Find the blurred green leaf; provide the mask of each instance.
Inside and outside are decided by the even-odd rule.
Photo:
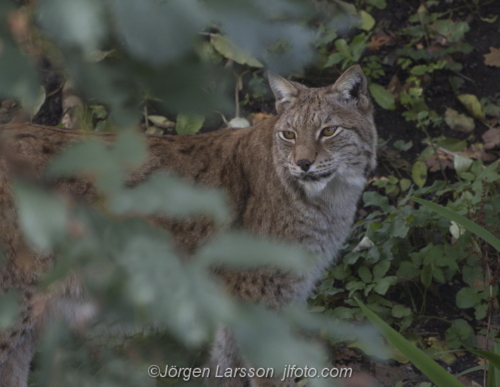
[[[247,269],[266,268],[272,270],[277,268],[303,274],[309,272],[313,266],[313,257],[306,251],[296,246],[291,246],[261,238],[257,238],[246,233],[228,232],[218,236],[201,247],[197,255],[198,263],[204,267],[212,266],[217,267],[221,265],[230,269]]]
[[[117,35],[122,39],[130,53],[139,59],[158,66],[179,59],[189,51],[197,35],[209,21],[209,15],[203,7],[202,3],[195,0],[144,1],[138,0],[110,0],[112,13],[117,30]]]
[[[70,1],[60,0],[45,0],[40,2],[37,10],[38,18],[43,28],[57,41],[62,45],[68,48],[79,47],[88,57],[94,51],[99,49],[102,42],[107,35],[106,24],[104,17],[104,2],[97,0],[74,0]]]
[[[109,205],[112,210],[118,214],[137,213],[148,215],[163,214],[175,219],[180,219],[205,214],[219,223],[229,220],[229,213],[227,209],[227,200],[221,191],[204,187],[196,186],[177,177],[157,172],[143,183],[135,187],[118,191],[110,199]]]
[[[34,185],[18,181],[14,185],[13,189],[15,202],[19,216],[20,225],[29,242],[37,249],[45,253],[49,253],[52,249],[66,234],[68,222],[68,215],[65,203],[54,195]]]
[[[27,111],[33,111],[37,103],[40,88],[39,81],[36,70],[32,63],[8,40],[2,38],[2,44],[0,47],[0,95],[17,99],[22,100]]]
[[[219,34],[210,34],[210,39],[211,43],[221,55],[238,63],[243,65],[247,65],[253,67],[260,68],[264,66],[256,59],[248,53],[242,50],[236,46],[226,37]]]

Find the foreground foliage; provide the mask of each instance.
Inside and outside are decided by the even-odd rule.
[[[474,49],[466,40],[470,27],[463,10],[484,23],[496,23],[497,16],[484,13],[488,1],[419,2],[396,31],[386,29],[374,16],[402,2],[381,0],[341,1],[240,1],[237,6],[225,0],[145,2],[130,0],[46,0],[20,7],[14,2],[0,4],[0,96],[16,99],[33,119],[51,93],[40,87],[39,63],[42,57],[73,83],[86,100],[76,116],[79,128],[101,131],[140,125],[145,132],[155,134],[172,133],[189,134],[210,128],[220,115],[232,125],[244,126],[270,114],[265,108],[269,95],[264,78],[264,65],[278,72],[291,72],[307,83],[324,83],[352,64],[360,63],[368,77],[370,91],[380,109],[399,113],[412,125],[414,139],[393,141],[387,132],[380,144],[380,171],[363,197],[364,214],[357,223],[339,265],[328,272],[310,303],[328,317],[324,319],[294,311],[278,316],[227,298],[210,279],[207,263],[224,262],[251,266],[252,257],[225,256],[225,247],[237,245],[241,251],[252,251],[287,269],[298,270],[305,261],[294,252],[236,235],[224,236],[190,264],[184,265],[161,237],[136,215],[160,211],[178,218],[201,213],[223,223],[226,215],[223,196],[216,192],[199,191],[168,176],[155,176],[136,191],[123,189],[125,172],[145,157],[139,141],[131,132],[121,133],[118,147],[110,151],[92,143],[61,156],[52,169],[53,178],[73,173],[93,173],[103,198],[97,209],[66,205],[51,192],[21,181],[15,187],[25,232],[35,246],[69,258],[56,267],[47,279],[47,287],[71,269],[81,268],[93,295],[102,300],[102,314],[96,324],[94,341],[89,342],[57,324],[46,333],[34,381],[37,385],[155,385],[144,369],[152,363],[188,365],[204,363],[203,351],[217,323],[233,326],[248,344],[248,357],[282,370],[284,364],[313,364],[322,366],[326,357],[321,350],[294,337],[293,330],[326,331],[329,339],[354,335],[350,324],[333,323],[332,317],[353,321],[365,319],[355,297],[434,358],[451,365],[458,355],[448,350],[477,349],[479,337],[492,351],[499,329],[491,323],[498,310],[499,253],[454,220],[447,220],[412,198],[435,202],[487,229],[492,235],[500,235],[500,191],[498,159],[500,142],[500,95],[477,96],[467,91],[462,62]],[[15,295],[1,298],[0,328],[8,327],[15,314]],[[454,104],[435,106],[435,92],[444,81],[453,91]],[[117,348],[98,332],[118,319],[122,323],[115,331]],[[500,67],[495,46],[483,57],[486,65]],[[435,336],[421,336],[419,331],[436,322]],[[403,363],[409,358],[396,350],[386,355]],[[377,344],[362,347],[367,354],[379,353]]]

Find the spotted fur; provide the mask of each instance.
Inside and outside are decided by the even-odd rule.
[[[137,185],[157,170],[172,170],[191,180],[207,186],[224,188],[228,192],[234,216],[229,227],[305,247],[315,254],[315,261],[308,273],[293,275],[270,268],[241,271],[220,269],[218,273],[228,290],[240,298],[276,308],[306,299],[325,267],[333,262],[349,231],[367,175],[375,168],[376,134],[366,79],[358,65],[345,72],[334,85],[322,88],[309,88],[270,73],[270,85],[276,97],[278,116],[246,129],[228,129],[192,136],[146,136],[150,156],[145,164],[129,176],[128,186]],[[79,311],[68,313],[64,302],[47,299],[38,289],[37,284],[41,274],[51,265],[51,258],[32,252],[19,232],[9,186],[9,175],[20,171],[32,178],[40,176],[53,156],[72,143],[84,137],[80,132],[26,124],[18,126],[5,126],[0,129],[4,152],[0,161],[0,241],[5,247],[7,261],[0,269],[0,293],[19,288],[24,294],[24,306],[17,325],[12,331],[0,333],[0,378],[3,387],[26,386],[29,363],[33,354],[38,328],[45,319],[44,315],[56,304],[66,315],[79,316]],[[209,222],[182,223],[154,217],[151,223],[169,230],[188,255],[218,230]],[[247,365],[238,350],[238,346],[230,330],[223,328],[217,334],[211,360],[223,368]],[[61,181],[59,187],[84,200],[92,200],[95,196],[95,189],[91,181],[81,178]],[[295,386],[295,381],[223,379],[220,383],[225,387],[254,386]],[[86,306],[81,286],[76,279],[70,279],[59,294],[59,299],[76,300],[75,305]],[[102,140],[112,145],[114,135],[101,133]]]

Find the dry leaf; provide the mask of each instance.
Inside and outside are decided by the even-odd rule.
[[[450,169],[454,169],[453,157],[449,154],[445,153],[438,149],[437,154],[432,154],[425,162],[430,172],[435,172],[441,169],[440,164],[443,169],[449,168]]]
[[[368,48],[372,51],[377,51],[383,46],[389,43],[392,40],[388,37],[385,37],[372,35],[371,39],[370,40]]]
[[[488,122],[490,126],[494,127],[496,126],[500,126],[500,117],[496,117],[492,118],[486,121]]]
[[[490,162],[495,161],[496,157],[490,153],[485,152],[484,145],[482,144],[472,144],[471,146],[464,151],[460,151],[456,152],[456,153],[465,157],[466,157],[479,160],[485,162]]]
[[[482,55],[485,57],[484,63],[489,66],[493,66],[500,67],[500,48],[498,48],[490,47],[490,53]]]
[[[495,343],[494,339],[490,338],[489,338],[486,336],[477,334],[476,336],[478,347],[479,349],[484,350],[490,350],[494,347],[493,346]]]
[[[401,82],[397,76],[398,75],[394,75],[391,79],[387,87],[387,90],[392,94],[393,94],[395,98],[398,98],[401,92],[402,88]]]
[[[63,114],[61,118],[60,122],[65,128],[70,129],[80,129],[80,117],[82,117],[84,109],[84,104],[80,97],[75,92],[73,83],[70,81],[66,81],[63,87],[62,94],[62,102]]]
[[[485,143],[485,148],[488,149],[492,149],[496,147],[500,146],[500,129],[494,128],[490,128],[489,130],[482,135],[482,137]]]
[[[157,127],[161,129],[171,129],[175,127],[175,123],[171,121],[167,118],[163,116],[155,115],[148,115],[147,117],[149,121],[150,121]]]
[[[459,113],[453,109],[447,108],[445,112],[445,122],[449,125],[451,129],[465,133],[469,133],[473,131],[475,127],[474,121],[471,117],[467,117],[466,115]]]
[[[157,125],[149,125],[145,132],[146,134],[157,135],[163,135],[164,133],[164,129],[156,126]]]

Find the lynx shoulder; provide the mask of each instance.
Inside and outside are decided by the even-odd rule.
[[[255,235],[300,245],[315,255],[314,265],[306,275],[293,275],[270,268],[240,271],[221,269],[217,272],[229,291],[241,298],[277,309],[291,302],[306,300],[323,269],[334,261],[339,250],[346,238],[368,175],[376,166],[376,133],[366,79],[359,66],[354,66],[345,72],[332,87],[309,88],[276,75],[269,75],[270,84],[276,99],[277,116],[247,129],[226,129],[210,133],[190,136],[146,136],[149,153],[147,161],[129,176],[128,186],[138,185],[157,170],[173,171],[190,180],[206,186],[223,188],[228,194],[232,211],[231,228],[243,229]],[[70,144],[82,140],[82,133],[27,124],[0,127],[0,139],[4,145],[0,165],[0,243],[5,247],[7,261],[0,269],[0,293],[16,288],[23,290],[25,306],[18,325],[12,332],[0,333],[0,378],[7,387],[26,386],[28,369],[35,348],[37,325],[43,314],[37,306],[38,282],[50,259],[30,250],[19,231],[9,185],[9,177],[19,165],[27,165],[32,176],[40,176],[54,156]],[[188,254],[217,231],[211,223],[197,222],[188,225],[158,218],[155,224],[169,230]],[[221,327],[212,355],[213,362],[227,368],[244,364],[230,331]],[[61,181],[60,186],[86,201],[95,198],[95,188],[90,180],[82,178]],[[235,387],[245,384],[243,380],[227,379],[221,385]],[[68,294],[82,294],[76,281],[69,288]],[[113,144],[113,134],[103,134],[101,140]],[[258,380],[251,385],[260,385]]]

